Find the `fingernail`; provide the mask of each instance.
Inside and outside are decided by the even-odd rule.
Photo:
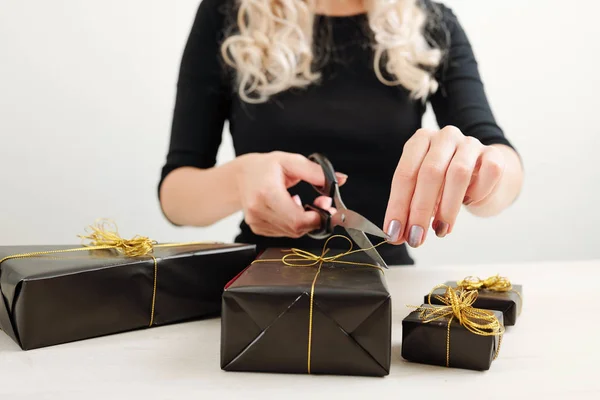
[[[294,201],[300,206],[302,207],[302,202],[300,197],[298,196],[300,195],[296,195],[294,196],[293,197]]]
[[[470,205],[473,201],[470,197],[466,196],[463,201],[463,204],[466,205]]]
[[[434,228],[435,231],[437,236],[441,238],[445,237],[448,232],[449,226],[450,225],[446,223],[441,221],[435,221],[437,222],[435,227]]]
[[[422,227],[417,225],[413,225],[410,230],[408,238],[408,243],[411,247],[415,248],[419,246],[422,242],[423,236],[424,231]]]
[[[345,173],[336,172],[337,178],[340,179],[348,179],[348,175],[344,174]]]
[[[387,231],[387,235],[389,236],[389,242],[394,242],[398,241],[400,233],[401,227],[401,223],[397,220],[392,220],[389,224]]]

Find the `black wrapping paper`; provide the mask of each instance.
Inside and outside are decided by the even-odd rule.
[[[402,357],[408,361],[431,365],[446,366],[447,356],[448,318],[443,318],[425,323],[419,316],[420,311],[413,311],[402,321]],[[499,344],[498,336],[483,336],[472,333],[460,324],[457,318],[453,318],[450,327],[450,360],[449,367],[482,371],[490,369],[495,354]],[[492,311],[502,325],[503,321],[502,312]],[[429,305],[422,305],[423,308]]]
[[[472,307],[503,312],[504,326],[511,326],[515,325],[518,317],[522,308],[523,294],[523,289],[521,285],[512,285],[512,291],[500,292],[483,289],[478,291],[478,296]],[[435,295],[443,295],[445,289],[439,288],[432,293],[431,300],[431,304],[442,304],[439,300],[435,298]],[[445,282],[446,286],[456,287],[457,281]],[[424,295],[424,302],[427,303],[429,294]]]
[[[154,261],[150,256],[134,257],[121,256],[113,250],[94,250],[19,259],[9,259],[0,264],[0,328],[26,350],[148,327],[150,323],[155,271]],[[155,248],[153,255],[157,258],[156,292],[153,326],[219,315],[221,308],[221,296],[225,284],[248,265],[255,257],[255,246],[242,244],[197,244],[176,247]],[[0,259],[14,254],[72,248],[78,246],[14,246],[0,248]]]
[[[241,371],[295,373],[308,373],[308,341],[311,286],[318,267],[289,267],[280,262],[259,262],[253,264],[227,286],[223,295],[221,358],[221,368],[227,371]],[[389,373],[391,346],[391,298],[386,286],[383,272],[374,268],[331,263],[324,263],[316,282],[314,295],[310,373],[319,374],[384,376]],[[268,249],[259,259],[280,259],[283,254],[281,249]],[[363,254],[357,254],[343,259],[367,262],[371,261]]]

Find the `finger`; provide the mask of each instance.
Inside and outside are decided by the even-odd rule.
[[[435,204],[433,215],[437,215],[440,204],[444,190],[445,184],[445,180],[441,188],[436,201],[436,206]]]
[[[454,156],[451,161],[446,174],[441,200],[432,226],[438,237],[444,237],[450,232],[456,221],[457,216],[460,211],[465,195],[471,181],[473,173],[480,155],[483,149],[483,145],[476,139],[471,137],[466,137],[458,147]]]
[[[289,237],[299,237],[315,229],[320,226],[320,219],[318,213],[310,211],[304,211],[303,207],[298,207],[297,202],[290,196],[288,191],[285,188],[281,187],[272,190],[266,198],[266,204],[271,213],[266,219],[269,221],[278,221],[278,223]]]
[[[492,192],[502,177],[505,167],[505,160],[501,151],[492,146],[486,146],[481,154],[479,162],[480,165],[474,176],[463,200],[465,205],[468,205],[482,201]]]
[[[336,213],[337,212],[336,208],[332,207],[333,200],[329,197],[325,196],[318,196],[313,203],[316,206],[327,211],[332,215]],[[292,197],[296,203],[302,207],[303,207],[300,197],[296,195]]]
[[[297,238],[301,237],[313,230],[319,227],[321,222],[319,214],[313,211],[305,211],[303,206],[299,207],[299,215],[302,217],[293,216],[290,218],[281,218],[278,212],[273,209],[270,205],[267,205],[263,214],[254,220],[256,226],[260,226],[262,230],[270,232],[270,236]],[[294,219],[295,218],[302,218],[302,220]],[[294,203],[297,201],[293,199]]]
[[[303,207],[302,201],[299,195],[294,195],[293,198],[294,201],[298,206]]]
[[[286,219],[281,217],[280,212],[270,204],[270,200],[276,196],[273,194],[277,192],[272,189],[262,190],[255,199],[246,205],[245,212],[246,210],[245,216],[246,222],[250,225],[261,226],[265,224],[269,225],[271,231],[274,231],[280,234],[280,236],[285,236],[288,232],[288,228]],[[296,209],[296,212],[303,212],[303,208],[299,197],[296,198],[290,197],[286,189],[283,190],[287,197],[286,201],[290,201]],[[300,206],[298,206],[298,201],[300,201]]]
[[[318,207],[325,210],[330,212],[333,216],[333,214],[338,211],[333,207],[332,206],[333,202],[332,198],[325,196],[319,196],[314,200],[313,204]],[[294,195],[293,199],[299,206],[303,207],[303,205],[301,199],[298,195]]]
[[[274,237],[279,237],[283,236],[282,231],[276,228],[269,222],[258,217],[254,216],[249,216],[245,218],[245,221],[250,228],[253,233],[257,235],[263,236]]]
[[[325,196],[319,196],[314,200],[313,204],[318,207],[326,210],[330,208],[331,208],[333,203],[332,198]]]
[[[429,149],[431,138],[434,132],[429,130],[420,129],[408,140],[403,149],[402,155],[393,177],[390,196],[387,207],[384,224],[384,228],[390,238],[388,242],[394,244],[400,244],[404,242],[404,232],[407,222],[411,199],[413,195],[418,175],[418,172]]]
[[[338,182],[338,186],[342,186],[346,183],[348,179],[348,175],[338,172],[336,172],[336,177]]]
[[[463,137],[458,128],[448,127],[443,129],[432,139],[430,148],[420,168],[414,193],[411,202],[408,223],[409,230],[405,232],[405,237],[409,245],[414,248],[419,246],[424,242],[431,219],[433,216],[435,205],[445,179],[447,169],[455,153],[458,141]]]
[[[299,154],[285,153],[278,153],[280,158],[279,159],[280,164],[284,170],[284,172],[289,181],[290,186],[294,186],[301,180],[309,183],[315,186],[324,186],[325,182],[325,177],[322,169],[320,165]],[[336,172],[338,183],[341,186],[346,183],[348,176],[340,172]]]

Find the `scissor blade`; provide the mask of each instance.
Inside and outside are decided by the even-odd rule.
[[[389,240],[391,238],[378,227],[363,216],[351,210],[345,209],[340,209],[332,217],[333,224],[341,226],[347,229],[352,229],[360,231]]]
[[[366,254],[370,256],[377,264],[387,269],[388,267],[386,263],[381,256],[377,250],[373,248],[373,245],[365,234],[364,232],[350,228],[347,228],[346,230],[350,236],[359,247],[364,250]]]

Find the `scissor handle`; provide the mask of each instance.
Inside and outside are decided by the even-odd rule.
[[[330,161],[323,155],[318,153],[312,153],[308,158],[312,161],[320,165],[323,171],[325,179],[325,185],[322,187],[312,185],[315,190],[322,195],[333,198],[334,197],[335,189],[338,184],[334,168]]]
[[[320,227],[315,230],[308,233],[308,236],[314,239],[325,239],[329,237],[333,232],[333,227],[331,221],[331,213],[314,205],[309,204],[305,204],[303,208],[307,211],[314,211],[318,213],[320,218]]]

